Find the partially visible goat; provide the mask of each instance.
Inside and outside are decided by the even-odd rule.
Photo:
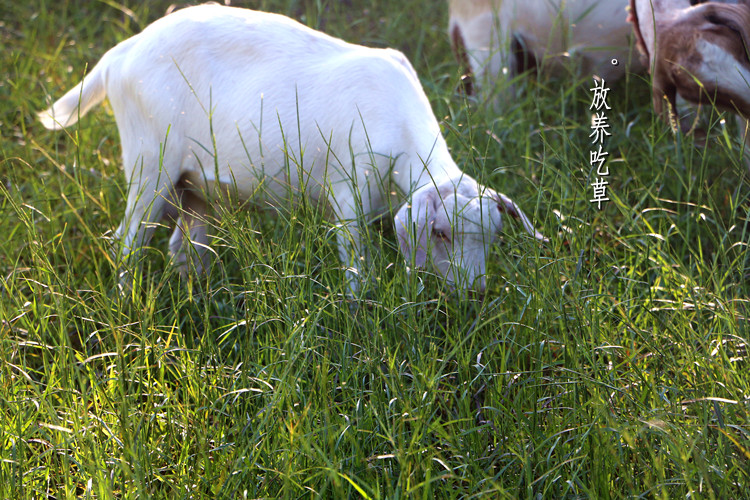
[[[691,104],[714,104],[718,109],[737,113],[746,119],[750,117],[750,60],[747,53],[750,48],[750,5],[711,2],[695,5],[689,0],[631,0],[631,17],[640,50],[647,56],[652,75],[652,100],[656,113],[669,121],[675,129],[679,126],[686,133],[691,127],[691,120],[679,120],[676,99],[678,95]]]
[[[289,195],[323,203],[340,229],[337,236],[340,258],[348,269],[352,292],[358,288],[357,270],[363,248],[358,223],[389,211],[391,190],[398,189],[410,200],[398,212],[394,221],[403,257],[417,265],[425,265],[428,257],[447,281],[462,288],[484,289],[487,250],[502,227],[501,212],[520,218],[526,230],[541,241],[543,237],[511,199],[479,184],[455,165],[415,71],[402,53],[388,49],[374,49],[345,43],[279,15],[214,5],[202,5],[171,13],[108,51],[85,79],[39,116],[46,128],[59,129],[70,125],[108,95],[121,136],[124,170],[130,185],[124,219],[114,235],[122,242],[124,256],[131,256],[150,241],[154,224],[176,206],[179,218],[170,242],[170,251],[184,267],[194,247],[195,266],[203,267],[208,243],[205,220],[206,206],[224,197],[211,194],[230,191],[247,200],[262,192],[271,203],[287,203]]]
[[[450,14],[449,31],[454,51],[471,78],[467,91],[493,88],[493,84],[500,79],[511,79],[526,70],[539,67],[556,72],[569,59],[573,59],[584,74],[594,73],[608,81],[619,78],[629,69],[636,71],[643,69],[637,57],[631,59],[629,38],[632,30],[626,19],[627,0],[449,0]],[[613,59],[619,60],[617,65],[612,64]]]

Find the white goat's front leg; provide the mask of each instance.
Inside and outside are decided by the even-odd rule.
[[[510,36],[501,29],[497,16],[497,12],[493,9],[472,19],[462,20],[454,25],[454,38],[462,38],[470,71],[478,82],[478,87],[484,96],[490,95],[498,79],[511,79],[515,70],[509,57],[510,45]],[[507,93],[512,93],[514,89],[510,88]]]
[[[333,199],[334,207],[338,222],[336,226],[339,258],[345,269],[350,294],[355,297],[361,290],[368,275],[365,271],[365,266],[368,261],[367,246],[362,236],[368,234],[366,225],[371,215],[373,201],[377,202],[378,192],[372,194],[371,189],[378,189],[365,177],[361,182],[356,180],[352,181],[353,187],[343,191]]]

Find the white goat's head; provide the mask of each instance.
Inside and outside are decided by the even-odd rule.
[[[394,218],[400,249],[406,260],[418,267],[425,266],[429,257],[433,267],[453,287],[464,289],[473,288],[483,293],[486,286],[486,259],[491,245],[502,228],[502,212],[520,218],[527,231],[539,240],[546,241],[543,235],[535,230],[528,218],[512,200],[503,194],[481,186],[467,175],[458,180],[450,181],[437,186],[427,185],[414,192],[410,203],[403,205]]]

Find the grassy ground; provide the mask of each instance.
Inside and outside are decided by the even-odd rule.
[[[454,93],[459,77],[446,37],[447,7],[441,2],[331,2],[261,1],[252,6],[287,14],[355,43],[401,48],[415,64],[458,164],[481,181],[514,197],[552,241],[542,247],[513,224],[492,252],[487,297],[456,300],[429,271],[407,281],[389,220],[373,227],[373,242],[384,250],[369,268],[378,281],[367,302],[347,301],[343,275],[325,221],[305,208],[277,219],[262,210],[215,212],[213,247],[219,255],[206,276],[182,282],[166,263],[167,229],[160,230],[144,259],[144,273],[129,297],[118,295],[106,234],[120,222],[125,185],[119,166],[119,142],[114,119],[105,105],[67,133],[47,133],[34,118],[49,94],[59,97],[109,48],[163,14],[170,2],[0,2],[0,331],[0,498],[134,497],[189,498],[325,497],[668,498],[740,498],[750,488],[747,340],[750,190],[733,120],[714,115],[708,149],[700,150],[672,135],[651,113],[647,80],[637,75],[610,87],[610,199],[601,212],[591,205],[589,79],[531,82],[520,98],[496,112]]]

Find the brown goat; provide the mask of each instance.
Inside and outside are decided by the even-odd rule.
[[[694,105],[712,104],[719,110],[735,112],[745,119],[750,118],[750,59],[747,52],[750,47],[750,6],[744,3],[725,3],[711,2],[694,5],[688,0],[630,0],[631,16],[639,49],[647,56],[652,76],[652,96],[654,108],[657,114],[668,120],[675,130],[679,122],[676,104],[677,95]],[[679,126],[684,133],[690,129],[690,123],[684,122]]]

